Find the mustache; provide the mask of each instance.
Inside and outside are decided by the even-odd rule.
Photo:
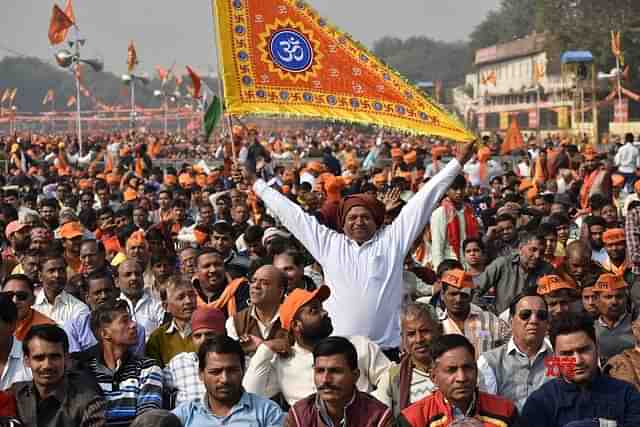
[[[319,388],[318,386],[318,391],[339,391],[339,388],[329,384],[325,385],[321,385]]]

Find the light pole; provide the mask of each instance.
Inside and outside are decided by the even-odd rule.
[[[132,131],[135,127],[136,114],[135,107],[135,84],[136,80],[141,82],[145,85],[149,83],[149,77],[146,73],[139,76],[132,74],[124,74],[120,77],[125,85],[130,85],[131,89],[130,91],[131,95],[130,127]]]
[[[169,95],[165,92],[161,90],[155,90],[154,92],[154,96],[157,97],[162,97],[163,106],[164,136],[167,136],[168,132],[168,120],[167,116],[168,112],[168,101]]]
[[[76,87],[76,109],[77,135],[80,153],[83,153],[82,131],[81,112],[81,99],[80,64],[83,63],[89,65],[94,71],[99,72],[103,70],[103,62],[98,59],[81,59],[80,47],[86,43],[86,39],[80,39],[76,36],[76,40],[68,42],[70,48],[74,48],[74,52],[64,49],[57,52],[54,56],[59,66],[63,68],[69,68],[73,66],[73,72],[75,77]]]

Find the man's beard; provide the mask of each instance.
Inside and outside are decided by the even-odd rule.
[[[319,325],[311,327],[306,324],[302,332],[302,336],[305,341],[316,342],[321,340],[330,336],[333,331],[332,320],[328,317],[319,324]]]

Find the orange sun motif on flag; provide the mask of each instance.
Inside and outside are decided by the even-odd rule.
[[[294,82],[301,81],[308,82],[311,77],[317,77],[318,73],[322,68],[322,62],[323,57],[320,42],[313,38],[313,32],[305,29],[303,25],[288,19],[286,20],[276,20],[273,25],[266,25],[266,31],[259,34],[260,42],[257,49],[261,52],[261,60],[267,65],[270,72],[275,73],[282,79],[288,79]]]

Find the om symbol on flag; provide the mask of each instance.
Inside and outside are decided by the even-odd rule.
[[[307,71],[313,64],[314,53],[311,44],[304,35],[294,30],[288,29],[284,29],[273,34],[270,44],[270,51],[271,57],[276,65],[285,70],[294,73],[301,73]]]

